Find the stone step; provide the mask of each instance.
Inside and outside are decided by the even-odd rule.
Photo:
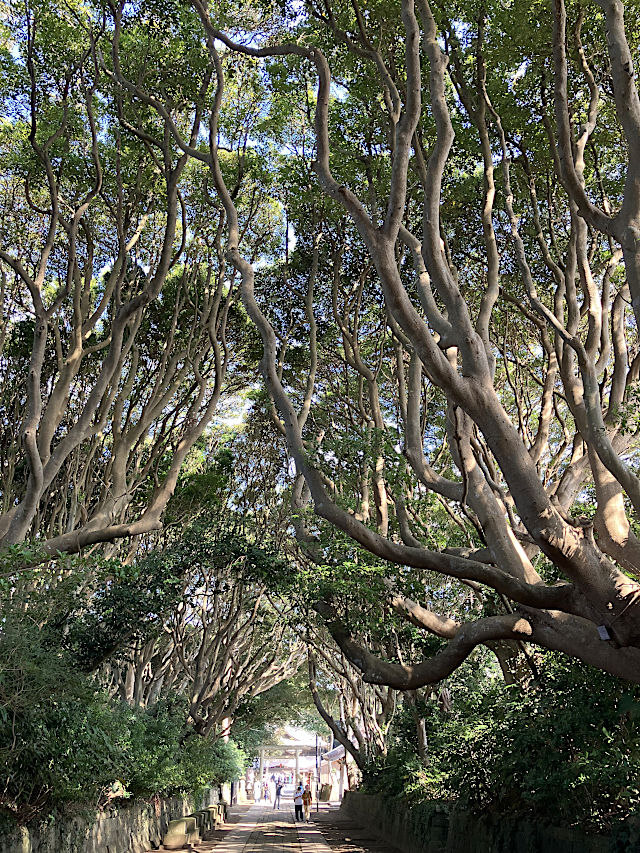
[[[200,829],[196,815],[190,815],[170,821],[167,832],[164,836],[162,845],[165,850],[178,850],[183,849],[188,845],[198,844],[201,840]]]

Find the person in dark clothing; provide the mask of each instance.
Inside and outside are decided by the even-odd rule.
[[[277,781],[275,787],[274,806],[273,804],[274,811],[277,807],[278,811],[280,808],[281,794],[283,786],[281,782]]]

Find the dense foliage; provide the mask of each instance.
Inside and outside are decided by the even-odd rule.
[[[385,761],[369,767],[365,775],[365,787],[395,796],[403,796],[414,802],[435,798],[475,811],[524,815],[562,825],[576,824],[592,828],[608,828],[618,819],[637,812],[640,802],[640,694],[620,681],[547,654],[542,664],[544,676],[526,691],[495,678],[479,678],[472,671],[460,672],[452,682],[453,706],[450,713],[442,713],[433,699],[424,703],[429,745],[428,761],[421,761],[417,754],[413,721],[405,709],[394,722],[391,747]]]
[[[46,631],[38,630],[27,618],[17,619],[6,620],[0,638],[0,810],[22,822],[69,804],[104,807],[115,782],[124,796],[141,797],[195,790],[236,778],[243,772],[245,757],[232,741],[197,738],[186,724],[189,708],[184,698],[163,699],[141,710],[107,695],[94,680],[80,671],[72,653],[52,644]]]
[[[278,598],[292,586],[292,570],[264,537],[259,546],[247,515],[227,503],[235,489],[233,453],[200,453],[182,478],[169,518],[181,520],[127,562],[114,554],[71,555],[29,570],[23,566],[32,559],[27,545],[13,546],[0,577],[1,628],[0,633],[0,811],[22,822],[66,806],[104,806],[112,796],[145,797],[197,790],[205,786],[239,778],[246,766],[246,753],[225,736],[236,713],[247,705],[238,738],[253,749],[257,740],[247,737],[247,720],[272,720],[277,697],[256,718],[260,695],[297,670],[301,648],[289,626],[285,602]],[[196,492],[203,481],[209,483],[204,495]]]

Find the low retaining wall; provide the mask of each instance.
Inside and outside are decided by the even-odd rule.
[[[109,808],[104,811],[79,815],[45,825],[25,827],[0,838],[0,853],[139,853],[159,847],[170,820],[190,814],[195,810],[219,802],[219,793],[217,789],[209,789],[196,797],[177,797],[155,800],[151,802],[137,801]]]
[[[340,809],[357,823],[370,827],[383,838],[407,853],[561,853],[640,853],[640,822],[634,819],[620,825],[611,836],[586,835],[573,828],[564,829],[512,818],[500,818],[492,815],[478,816],[452,810],[445,804],[434,802],[409,807],[399,800],[355,792],[346,792]]]

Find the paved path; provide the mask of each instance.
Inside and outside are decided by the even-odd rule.
[[[244,810],[231,830],[222,837],[207,839],[191,848],[194,853],[252,853],[331,853],[331,849],[325,841],[319,830],[312,824],[296,823],[294,819],[294,810],[291,800],[283,800],[281,810],[274,810],[272,804],[255,804]]]
[[[401,853],[400,849],[387,841],[380,838],[373,828],[360,825],[350,820],[339,808],[338,804],[334,803],[330,805],[321,803],[319,814],[314,811],[313,818],[314,822],[319,828],[333,853]]]
[[[242,820],[224,839],[217,847],[218,853],[330,853],[330,849],[319,832],[312,824],[296,823],[294,819],[294,810],[291,802],[284,799],[281,810],[274,810],[270,804],[255,804],[247,811]]]
[[[340,812],[337,805],[321,803],[319,814],[314,803],[311,824],[295,822],[293,804],[290,798],[283,798],[281,810],[274,810],[271,802],[231,807],[227,824],[213,832],[206,833],[203,841],[186,849],[194,853],[400,853],[399,849],[377,837],[366,828],[353,823]]]

